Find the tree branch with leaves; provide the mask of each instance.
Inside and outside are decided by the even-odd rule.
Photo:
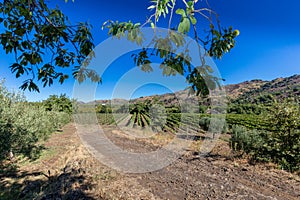
[[[41,81],[44,87],[51,86],[54,80],[58,80],[62,84],[69,76],[63,68],[73,67],[73,76],[81,82],[90,77],[93,81],[100,82],[101,78],[93,71],[80,68],[86,59],[94,55],[91,53],[94,47],[91,31],[91,25],[84,23],[80,23],[73,25],[69,22],[68,17],[64,15],[59,8],[51,9],[47,6],[44,0],[21,0],[17,1],[11,0],[6,0],[0,4],[0,24],[4,26],[4,31],[0,35],[0,43],[7,54],[13,53],[15,57],[14,62],[10,67],[11,71],[15,74],[16,78],[23,76],[27,78],[20,88],[24,90],[29,88],[29,91],[40,91],[37,82]]]
[[[151,0],[151,4],[148,8],[152,13],[148,19],[141,26],[141,23],[110,21],[106,21],[101,28],[108,28],[108,35],[119,38],[122,37],[127,37],[127,39],[139,45],[143,44],[143,35],[140,29],[149,25],[154,29],[154,36],[150,43],[154,43],[154,49],[149,48],[142,46],[140,51],[131,55],[134,59],[134,63],[144,71],[149,72],[153,71],[151,64],[151,58],[158,57],[162,59],[160,66],[164,75],[168,76],[173,75],[184,75],[190,85],[190,91],[199,95],[208,95],[210,90],[220,86],[220,78],[213,76],[213,69],[205,63],[205,57],[209,56],[215,59],[221,59],[223,55],[227,53],[234,47],[236,38],[239,34],[239,30],[235,30],[231,27],[225,28],[221,27],[218,14],[210,8],[208,1],[203,2],[182,0],[184,6],[180,6],[176,0]],[[187,35],[192,35],[198,46],[199,58],[201,62],[201,66],[192,66],[192,62],[189,50],[189,44],[184,40]],[[169,32],[167,36],[163,37],[157,36],[155,32],[157,28],[157,22],[161,20],[167,20]],[[208,31],[201,32],[201,35],[197,29],[199,25],[200,18],[204,18],[209,23]],[[171,27],[174,19],[173,14],[180,15],[180,22],[173,27]],[[179,53],[175,51],[181,48],[184,49]],[[204,55],[201,51],[202,47],[205,51]]]

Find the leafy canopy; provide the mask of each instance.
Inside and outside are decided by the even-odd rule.
[[[124,37],[133,42],[141,46],[141,51],[132,55],[135,63],[138,66],[144,71],[149,72],[153,71],[151,64],[151,57],[157,57],[161,58],[161,68],[164,75],[168,76],[177,74],[186,76],[187,81],[190,86],[190,91],[199,95],[208,95],[210,89],[215,89],[219,84],[220,79],[214,76],[212,67],[207,64],[205,58],[209,56],[220,60],[224,54],[229,52],[235,46],[235,39],[239,34],[239,30],[233,30],[233,27],[225,28],[221,27],[217,13],[210,8],[208,1],[202,2],[181,0],[185,6],[178,6],[176,0],[152,0],[151,5],[147,8],[154,13],[147,19],[145,23],[122,22],[109,20],[104,23],[102,28],[108,28],[108,35],[119,38]],[[192,66],[192,62],[189,50],[189,43],[185,41],[185,35],[192,35],[197,43],[198,47],[199,58],[201,62],[201,66]],[[148,45],[142,46],[144,36],[140,29],[150,24],[154,31],[154,36],[151,43],[154,43],[154,49],[147,48]],[[168,21],[168,27],[169,31],[167,36],[160,36],[156,34],[157,22],[162,18]],[[198,18],[203,18],[209,23],[209,30],[199,33],[197,29],[199,26]],[[172,28],[173,17],[174,13],[180,16],[180,21]],[[205,51],[204,55],[201,50],[203,46]]]
[[[51,86],[56,79],[62,84],[69,76],[67,73],[63,72],[62,68],[72,67],[73,71],[72,75],[81,82],[87,77],[96,82],[102,81],[94,71],[79,67],[84,64],[85,59],[94,55],[89,55],[94,47],[93,38],[90,31],[91,25],[86,23],[70,24],[67,18],[59,8],[51,9],[47,6],[44,0],[6,0],[0,3],[0,23],[5,28],[0,34],[0,44],[7,54],[11,53],[15,55],[14,63],[10,66],[11,72],[15,74],[16,78],[26,75],[26,79],[20,88],[24,90],[29,88],[29,91],[40,91],[36,81],[41,81],[44,87]]]
[[[38,82],[42,83],[43,87],[51,86],[56,79],[62,84],[70,75],[62,69],[71,67],[73,71],[72,76],[82,83],[87,77],[96,82],[101,82],[101,77],[94,71],[86,67],[94,55],[92,51],[94,47],[90,24],[84,23],[71,24],[68,19],[59,8],[49,8],[44,0],[6,0],[0,3],[0,23],[5,28],[0,34],[0,44],[7,54],[12,54],[16,57],[10,68],[17,78],[24,77],[24,81],[20,88],[24,90],[39,91]],[[170,31],[168,36],[153,38],[155,49],[140,48],[143,50],[133,56],[135,64],[145,71],[151,72],[151,57],[155,55],[162,59],[161,67],[164,75],[185,75],[192,91],[198,94],[208,95],[209,90],[219,86],[219,79],[212,75],[213,71],[204,61],[204,56],[210,56],[219,59],[233,48],[235,44],[235,38],[239,35],[239,31],[231,28],[224,28],[220,25],[217,13],[211,9],[207,1],[191,1],[181,0],[184,4],[180,4],[175,0],[151,0],[151,5],[147,8],[153,13],[144,23],[122,22],[108,20],[103,24],[103,28],[108,28],[108,34],[119,38],[125,36],[131,41],[141,45],[143,38],[140,28],[150,25],[155,31],[158,21],[162,18],[168,21],[168,28],[179,32]],[[189,55],[188,47],[183,36],[188,34],[193,36],[199,46],[199,56],[202,62],[201,66],[191,66],[191,59]],[[197,29],[201,18],[205,19],[208,23],[208,30],[199,33]],[[174,15],[180,15],[180,22],[171,28]],[[175,54],[172,49],[184,47],[184,51]],[[200,54],[200,44],[208,52],[204,55]],[[207,23],[201,22],[201,26]]]

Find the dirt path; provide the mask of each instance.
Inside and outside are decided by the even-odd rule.
[[[225,152],[229,152],[228,146],[226,142],[220,141],[218,145],[215,149],[214,155],[209,156],[205,158],[197,156],[193,151],[188,152],[174,163],[167,167],[157,171],[148,173],[127,175],[127,177],[134,178],[140,186],[154,195],[155,199],[159,198],[164,199],[280,199],[284,200],[289,199],[300,199],[300,182],[295,180],[291,174],[279,170],[271,169],[267,170],[264,166],[253,166],[245,163],[241,160],[236,161],[229,159]],[[131,139],[121,132],[115,131],[114,127],[103,127],[108,138],[118,146],[128,151],[140,152],[157,150],[158,146],[153,145],[153,141],[149,142],[141,139]],[[95,137],[91,141],[85,141],[89,143],[95,142]]]
[[[38,161],[29,165],[25,165],[20,168],[19,176],[25,173],[29,174],[23,179],[17,178],[15,182],[21,183],[22,195],[17,199],[29,199],[26,192],[37,190],[34,194],[36,199],[132,199],[204,199],[265,199],[292,200],[300,199],[300,181],[298,176],[279,170],[275,169],[271,166],[261,165],[249,165],[245,160],[239,159],[234,159],[229,156],[229,149],[227,143],[220,140],[213,152],[213,154],[204,158],[200,158],[195,152],[191,150],[172,164],[160,170],[152,172],[139,174],[129,174],[115,171],[104,165],[93,157],[82,143],[77,134],[74,124],[69,124],[64,128],[64,132],[53,135],[46,143],[47,149],[56,151],[51,155],[45,156]],[[129,151],[138,152],[152,151],[160,148],[161,143],[151,140],[135,139],[126,135],[112,127],[104,127],[106,135],[110,140],[121,148]],[[1,180],[8,188],[12,186],[14,179],[12,177]],[[91,144],[97,142],[95,138],[91,136],[86,142]],[[43,191],[35,189],[39,187],[44,188]],[[50,172],[50,178],[44,176]]]

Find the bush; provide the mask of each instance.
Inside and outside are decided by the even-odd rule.
[[[252,158],[256,160],[271,161],[280,165],[281,168],[292,172],[300,170],[300,108],[298,102],[292,101],[286,101],[282,103],[276,103],[270,108],[268,117],[270,124],[271,133],[264,130],[259,131],[255,130],[249,130],[244,127],[235,125],[232,128],[232,136],[230,140],[230,145],[233,150],[238,151],[242,151],[252,156]]]
[[[228,132],[228,128],[227,124],[224,119],[220,119],[213,117],[215,118],[206,117],[202,117],[199,121],[199,126],[205,131],[209,131],[213,133],[219,133],[221,129],[221,133],[226,133]]]
[[[300,171],[300,109],[299,102],[290,98],[282,103],[275,103],[270,110],[269,119],[272,123],[276,130],[272,133],[268,143],[268,148],[273,160],[281,165],[283,169],[286,169],[290,171]]]
[[[37,145],[38,142],[45,139],[53,132],[66,123],[70,121],[70,115],[64,112],[46,111],[44,106],[39,105],[39,106],[26,102],[25,98],[22,94],[9,92],[4,86],[2,81],[0,84],[0,161],[6,158],[8,152],[12,152],[15,154],[21,154],[27,157],[33,158],[38,156],[42,146]]]
[[[242,126],[234,125],[232,128],[232,133],[230,141],[230,145],[233,150],[238,151],[242,151],[251,155],[255,158],[261,160],[269,160],[264,156],[263,155],[263,149],[266,142],[266,137],[269,133],[256,130],[249,130]]]
[[[208,117],[203,117],[199,120],[199,124],[201,128],[205,131],[208,131],[210,122],[210,118]]]

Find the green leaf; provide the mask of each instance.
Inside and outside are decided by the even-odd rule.
[[[186,17],[186,14],[184,10],[179,8],[179,9],[176,10],[176,14],[181,15],[184,17],[185,15]]]
[[[155,25],[152,21],[150,24],[153,29],[155,28]]]
[[[178,27],[178,30],[179,32],[184,34],[189,32],[190,28],[190,22],[187,17],[184,17]]]
[[[28,87],[29,91],[35,91],[40,92],[38,86],[32,81],[31,80]]]
[[[196,18],[192,15],[190,15],[190,19],[192,24],[195,25],[197,22]]]

